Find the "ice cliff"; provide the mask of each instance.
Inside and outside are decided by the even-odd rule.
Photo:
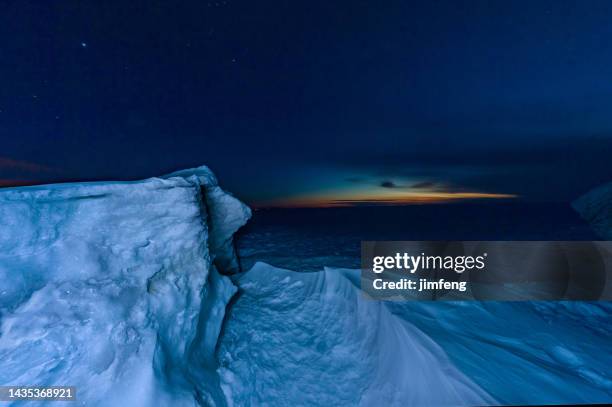
[[[74,183],[0,190],[0,385],[76,385],[78,403],[90,405],[170,405],[225,404],[216,374],[215,348],[227,304],[236,289],[229,279],[218,272],[234,273],[238,267],[232,244],[232,234],[249,219],[249,209],[219,187],[213,174],[204,166],[196,169],[136,182]]]

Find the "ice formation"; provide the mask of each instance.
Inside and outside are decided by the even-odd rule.
[[[590,191],[572,203],[574,208],[591,226],[603,239],[612,240],[612,182]]]
[[[236,231],[245,224],[251,215],[250,208],[230,194],[221,189],[215,176],[207,167],[203,166],[197,168],[179,171],[167,175],[163,178],[181,177],[189,179],[201,186],[206,208],[208,209],[209,242],[210,250],[214,257],[213,261],[217,267],[227,274],[232,274],[240,271],[240,267],[233,242],[233,236]]]
[[[375,406],[386,405],[464,405],[593,402],[612,401],[612,378],[609,371],[612,304],[603,303],[441,303],[429,302],[387,303],[364,299],[359,290],[358,270],[332,269],[309,273],[281,269],[259,262],[250,270],[242,273],[233,245],[233,234],[249,219],[250,209],[220,188],[209,168],[200,167],[142,181],[63,184],[0,190],[0,385],[76,385],[78,405],[142,406],[347,405]],[[610,236],[609,187],[579,200],[575,207],[606,236]]]
[[[133,406],[225,404],[216,377],[215,348],[228,301],[236,289],[228,278],[220,275],[213,263],[228,272],[236,271],[237,262],[233,254],[231,236],[248,218],[250,210],[219,188],[213,175],[205,166],[191,171],[135,182],[76,183],[0,190],[0,385],[71,385],[77,387],[77,400],[86,405],[129,405]]]

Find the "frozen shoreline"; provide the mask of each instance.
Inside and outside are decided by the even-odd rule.
[[[136,182],[80,183],[0,190],[0,384],[48,384],[77,386],[79,402],[90,405],[232,405],[277,403],[303,405],[448,405],[601,402],[612,401],[611,359],[612,305],[597,303],[433,303],[429,302],[387,303],[362,300],[355,271],[336,267],[304,274],[298,257],[291,272],[262,263],[241,274],[232,236],[248,220],[250,209],[219,187],[213,174],[205,167]],[[341,250],[325,258],[338,265],[347,259]],[[250,257],[260,253],[254,247]]]

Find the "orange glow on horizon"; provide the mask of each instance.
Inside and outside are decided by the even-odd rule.
[[[511,194],[492,193],[480,192],[454,192],[433,191],[429,192],[409,192],[378,194],[371,194],[339,196],[334,197],[330,195],[307,196],[290,198],[256,205],[256,207],[305,208],[346,207],[365,205],[385,205],[392,206],[447,203],[465,200],[490,199],[510,199],[517,198],[519,195]]]

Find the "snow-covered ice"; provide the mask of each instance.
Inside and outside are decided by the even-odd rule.
[[[425,302],[390,302],[386,304],[393,314],[412,323],[441,346],[459,369],[498,401],[507,405],[609,403],[612,399],[612,376],[610,368],[612,361],[612,304],[603,302]]]
[[[262,405],[269,401],[273,405],[357,405],[368,406],[391,405],[450,405],[607,403],[612,399],[612,378],[609,367],[612,360],[612,304],[591,302],[433,302],[429,301],[389,302],[367,300],[358,292],[359,270],[335,269],[327,268],[320,272],[298,273],[258,263],[238,280],[240,294],[229,312],[219,350],[221,384],[227,399],[234,405]]]
[[[612,240],[612,183],[608,183],[590,191],[573,202],[573,207],[591,226],[603,239]]]
[[[359,271],[337,268],[308,272],[284,270],[259,262],[248,272],[241,271],[232,236],[249,219],[250,209],[220,188],[209,168],[203,167],[136,182],[76,183],[0,190],[0,385],[76,385],[78,405],[180,406],[337,405],[463,405],[596,402],[612,402],[612,306],[608,303],[381,302],[364,299],[359,290]],[[606,188],[575,206],[606,236],[612,230]]]
[[[164,178],[180,177],[188,179],[197,184],[201,185],[206,206],[208,210],[209,242],[210,250],[214,257],[213,261],[218,268],[228,274],[239,272],[240,268],[234,245],[233,238],[234,233],[247,222],[251,215],[250,208],[220,187],[214,174],[205,165],[197,168],[178,171],[165,176]]]
[[[231,248],[231,236],[248,219],[249,211],[218,187],[211,173],[204,167],[193,171],[186,177],[177,174],[166,179],[155,178],[137,182],[78,183],[0,190],[0,385],[76,385],[78,402],[89,405],[193,405],[197,402],[224,404],[216,377],[214,352],[227,304],[236,289],[229,279],[218,274],[211,260],[220,258],[219,266],[233,271],[237,264]],[[212,208],[202,198],[202,190],[211,190]],[[211,230],[210,220],[222,222]]]
[[[273,267],[263,263],[258,263],[238,281],[242,293],[230,313],[219,352],[222,388],[231,406],[253,405],[380,406],[404,406],[485,405],[496,404],[494,399],[453,366],[439,346],[415,326],[391,313],[384,303],[365,299],[355,284],[359,284],[359,270],[328,269],[312,273],[298,273]]]

